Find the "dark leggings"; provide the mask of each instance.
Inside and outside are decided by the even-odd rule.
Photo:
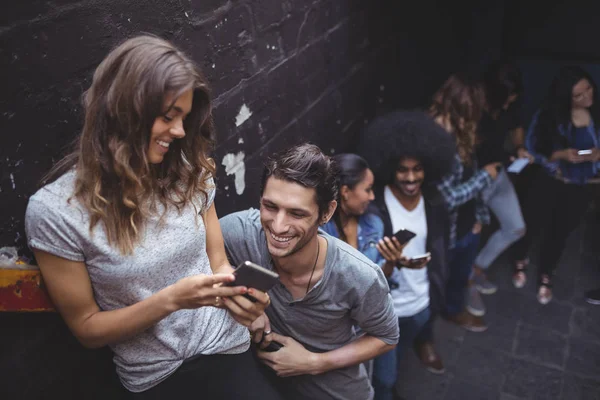
[[[551,276],[556,267],[564,249],[570,233],[577,228],[588,207],[590,196],[589,186],[583,185],[568,184],[543,174],[539,174],[532,187],[524,206],[524,215],[528,233],[514,246],[514,255],[516,260],[522,260],[527,258],[533,239],[541,233],[541,240],[539,266],[539,273]]]
[[[240,354],[199,356],[183,363],[181,367],[164,381],[146,391],[138,393],[131,393],[130,399],[143,400],[189,398],[213,400],[222,399],[284,400],[281,396],[273,387],[259,369],[258,362],[250,350]]]

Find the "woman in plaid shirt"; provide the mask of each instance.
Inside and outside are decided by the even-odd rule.
[[[438,183],[438,188],[443,197],[449,213],[450,226],[449,249],[449,277],[446,290],[446,318],[470,331],[483,332],[488,328],[482,318],[473,315],[464,310],[466,287],[468,286],[474,260],[477,255],[482,224],[489,224],[489,213],[480,196],[481,191],[490,185],[497,175],[500,163],[491,163],[479,170],[474,158],[475,136],[477,124],[480,119],[484,100],[482,87],[465,76],[453,74],[449,78],[435,94],[429,112],[438,124],[456,138],[457,152],[452,170]]]

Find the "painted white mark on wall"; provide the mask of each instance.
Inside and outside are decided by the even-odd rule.
[[[16,187],[15,184],[14,176],[11,172],[10,177],[10,178],[12,185],[13,190],[15,190]]]
[[[234,175],[234,181],[237,195],[241,195],[245,189],[245,165],[244,160],[245,156],[244,152],[238,152],[237,154],[229,153],[225,155],[223,159],[221,164],[225,167],[225,171],[227,175]]]
[[[245,103],[243,104],[237,116],[236,117],[236,127],[238,127],[242,124],[247,120],[249,119],[252,114],[252,113]]]

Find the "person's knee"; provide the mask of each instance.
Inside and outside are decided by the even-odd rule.
[[[527,230],[525,225],[523,227],[514,231],[514,236],[516,237],[516,241],[517,240],[525,236]]]

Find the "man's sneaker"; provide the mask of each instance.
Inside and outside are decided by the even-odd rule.
[[[478,274],[475,274],[473,278],[473,282],[478,291],[482,294],[488,295],[493,294],[497,291],[498,287],[487,279],[486,275],[482,273]]]
[[[479,317],[485,315],[486,309],[480,294],[478,290],[475,285],[471,285],[468,289],[467,302],[466,308],[468,312],[475,316]]]
[[[447,320],[456,324],[469,331],[477,333],[487,331],[488,327],[484,320],[480,317],[475,316],[466,311],[464,311],[458,314],[445,317]]]
[[[585,298],[588,303],[595,305],[600,305],[600,287],[599,289],[591,290],[585,293]]]

